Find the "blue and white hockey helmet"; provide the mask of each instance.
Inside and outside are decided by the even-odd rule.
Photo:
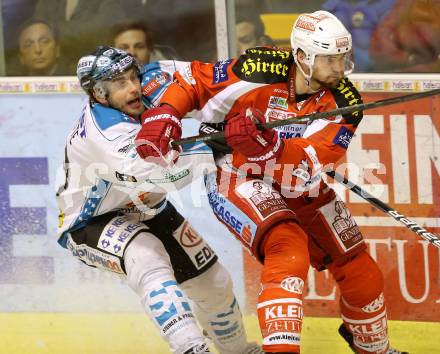
[[[94,53],[81,57],[77,65],[77,76],[81,86],[86,93],[90,95],[98,82],[111,80],[133,67],[135,67],[141,75],[144,68],[137,63],[136,59],[130,54],[122,50],[107,46],[99,46]]]

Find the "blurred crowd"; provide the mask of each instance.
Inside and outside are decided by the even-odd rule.
[[[77,61],[84,53],[93,51],[98,44],[109,44],[128,51],[136,56],[141,63],[162,59],[215,61],[217,57],[216,46],[214,0],[1,0],[1,12],[2,16],[6,75],[15,76],[74,75]],[[355,72],[440,72],[440,0],[323,0],[236,0],[235,19],[237,56],[247,48],[260,45],[278,46],[287,44],[291,28],[283,29],[286,38],[282,40],[269,36],[273,29],[266,25],[263,20],[265,14],[294,14],[324,9],[333,13],[342,21],[353,36],[355,67]]]

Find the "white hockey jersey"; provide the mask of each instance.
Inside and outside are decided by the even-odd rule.
[[[68,136],[65,149],[64,172],[62,178],[58,178],[57,200],[60,211],[59,217],[58,242],[65,248],[68,233],[85,226],[91,218],[113,211],[124,213],[135,213],[141,221],[151,218],[166,206],[166,192],[177,190],[204,174],[215,170],[211,149],[202,143],[186,145],[176,164],[165,167],[158,165],[153,160],[143,160],[137,155],[134,140],[141,126],[138,120],[128,116],[117,110],[98,104],[87,103],[75,128]],[[172,81],[172,74],[186,63],[173,61],[163,61],[146,65],[142,79],[143,99],[148,108],[158,103],[164,90]]]

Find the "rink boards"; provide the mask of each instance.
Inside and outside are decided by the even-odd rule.
[[[86,267],[75,260],[55,243],[57,213],[54,197],[54,179],[62,159],[62,149],[65,137],[77,119],[85,99],[73,78],[28,79],[0,78],[0,85],[0,220],[0,307],[3,345],[0,353],[50,353],[67,352],[161,353],[146,348],[161,343],[142,314],[138,300],[119,278]],[[348,176],[376,196],[433,232],[440,233],[440,97],[368,111],[348,150],[346,162],[357,162],[357,166],[350,165]],[[385,293],[391,319],[393,344],[402,343],[401,347],[414,353],[434,352],[440,345],[438,337],[440,317],[440,251],[339,186],[333,186],[346,202],[364,234],[371,254],[379,263],[386,279]],[[185,189],[180,195],[174,196],[177,206],[207,239],[232,274],[238,299],[247,317],[246,322],[253,338],[259,339],[254,313],[256,295],[259,289],[257,265],[216,221],[210,212],[205,196],[190,198],[191,191]],[[337,291],[326,273],[310,271],[305,306],[304,353],[320,353],[319,348],[339,348],[333,352],[344,353],[345,346],[335,332],[340,320],[325,317],[337,317]],[[366,76],[352,75],[355,85],[364,92],[365,102],[440,87],[440,75],[411,76],[375,75]],[[197,123],[185,121],[185,135],[196,135]],[[360,179],[359,175],[377,178]]]

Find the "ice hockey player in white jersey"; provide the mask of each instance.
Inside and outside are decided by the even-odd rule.
[[[209,353],[206,337],[196,323],[196,317],[221,354],[254,354],[262,352],[255,343],[248,343],[239,308],[232,290],[232,281],[226,269],[218,262],[216,254],[166,198],[166,192],[190,183],[195,176],[193,166],[205,166],[209,169],[212,157],[209,148],[192,149],[192,154],[182,153],[174,165],[177,155],[143,161],[136,153],[134,139],[141,126],[140,117],[145,108],[142,98],[142,89],[148,92],[148,105],[153,105],[155,95],[159,95],[165,80],[171,81],[172,74],[181,63],[170,61],[148,64],[144,68],[139,66],[131,55],[114,47],[98,47],[93,54],[82,57],[78,62],[77,75],[81,85],[90,98],[80,116],[77,126],[68,136],[65,149],[64,176],[56,194],[60,210],[59,243],[87,265],[125,275],[129,286],[139,295],[144,309],[174,354]]]

